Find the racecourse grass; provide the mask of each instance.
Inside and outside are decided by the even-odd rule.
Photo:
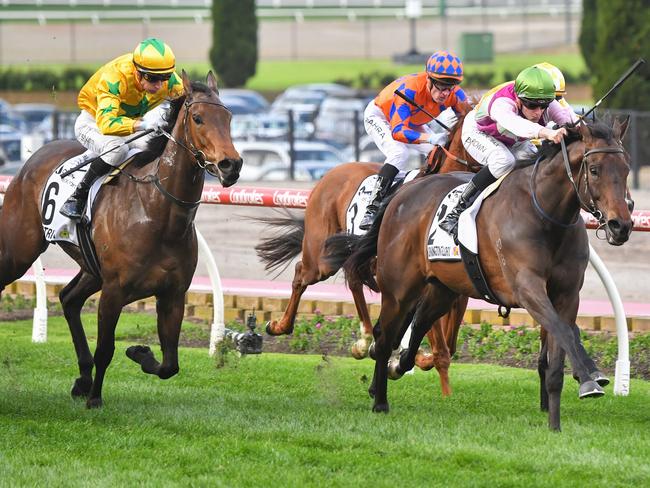
[[[68,395],[77,372],[76,359],[63,318],[50,319],[47,344],[31,344],[31,321],[0,323],[0,486],[421,486],[591,486],[646,486],[650,477],[650,384],[632,380],[630,397],[615,397],[608,386],[606,398],[578,401],[576,383],[567,376],[562,406],[563,433],[550,432],[537,405],[538,381],[535,371],[483,365],[453,365],[450,372],[455,394],[449,399],[441,398],[436,374],[417,372],[389,385],[390,414],[372,414],[367,389],[373,362],[311,355],[265,354],[240,358],[228,353],[222,368],[202,349],[180,348],[180,374],[166,382],[145,374],[123,354],[127,346],[139,342],[134,336],[155,331],[153,316],[124,314],[118,327],[117,350],[104,385],[104,408],[91,411]],[[94,348],[95,316],[83,316]],[[185,323],[189,330],[200,326]]]

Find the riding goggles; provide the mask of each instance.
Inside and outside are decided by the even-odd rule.
[[[531,110],[541,108],[545,110],[550,105],[553,100],[541,99],[529,99],[520,97],[522,104],[527,108]]]
[[[148,72],[141,72],[143,78],[147,81],[152,83],[168,81],[170,78],[172,73],[166,73],[156,74]]]
[[[446,82],[441,82],[441,80],[437,80],[433,78],[429,77],[433,85],[438,91],[442,92],[449,91],[453,90],[454,87],[460,83],[456,80],[449,79],[449,82],[445,81]]]

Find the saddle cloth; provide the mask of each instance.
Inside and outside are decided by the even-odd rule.
[[[371,175],[364,179],[361,183],[350,201],[346,214],[346,231],[350,234],[362,236],[368,232],[357,228],[363,218],[370,203],[374,188],[376,187],[378,175]],[[419,170],[413,170],[403,174],[400,173],[396,178],[392,186],[403,184],[409,182],[417,176]]]
[[[61,174],[83,162],[88,161],[97,155],[87,151],[79,155],[71,158],[59,165],[50,176],[45,185],[41,201],[42,205],[41,210],[43,226],[45,237],[48,242],[64,241],[79,246],[79,242],[76,222],[59,213],[61,206],[72,194],[74,190],[86,173],[89,164],[62,178]],[[95,181],[90,190],[85,211],[85,217],[90,223],[92,206],[101,186],[112,178],[116,170],[107,175]],[[135,148],[129,151],[127,158],[120,168],[124,167],[132,160],[132,156],[142,150]]]
[[[459,247],[448,233],[438,227],[438,223],[443,220],[449,211],[454,208],[467,184],[465,183],[454,188],[444,197],[435,213],[429,230],[426,248],[427,260],[434,261],[442,260],[453,261],[461,261],[461,255]],[[497,189],[506,175],[505,175],[481,192],[470,207],[461,213],[458,225],[458,239],[460,243],[474,254],[478,254],[476,219],[483,201]]]

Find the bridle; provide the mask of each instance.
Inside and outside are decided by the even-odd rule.
[[[580,182],[576,183],[572,174],[568,153],[564,139],[560,141],[564,166],[569,180],[575,192],[578,201],[581,208],[590,213],[598,221],[598,229],[603,228],[606,224],[606,220],[602,212],[595,203],[589,182],[587,172],[587,158],[592,155],[605,153],[610,154],[625,154],[625,150],[620,146],[612,147],[613,146],[603,147],[586,150],[583,155],[578,172],[578,181],[583,174],[584,178],[584,185],[589,201],[587,202],[582,198],[579,186]],[[542,158],[541,154],[535,162],[530,181],[531,194],[534,208],[543,218],[563,228],[571,227],[577,224],[580,220],[580,215],[578,214],[575,221],[568,224],[558,221],[546,213],[542,208],[536,196],[535,187],[535,178],[539,164]]]
[[[183,138],[185,143],[180,141],[164,129],[160,128],[157,130],[168,139],[189,152],[193,157],[199,168],[207,171],[207,165],[205,155],[201,150],[197,149],[188,131],[188,125],[189,107],[196,104],[205,104],[218,106],[223,108],[229,113],[233,113],[221,102],[216,102],[201,100],[190,101],[187,97],[183,104],[185,109],[185,113],[183,119],[184,131]],[[196,208],[202,200],[192,201],[187,201],[177,198],[164,188],[159,177],[160,159],[158,159],[155,173],[144,178],[139,179],[127,173],[130,179],[139,182],[153,183],[156,188],[167,198],[179,206],[188,209]]]

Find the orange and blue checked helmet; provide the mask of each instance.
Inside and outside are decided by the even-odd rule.
[[[463,68],[462,63],[458,57],[447,51],[437,51],[431,55],[426,65],[426,71],[429,77],[450,83],[458,84],[463,80]]]

